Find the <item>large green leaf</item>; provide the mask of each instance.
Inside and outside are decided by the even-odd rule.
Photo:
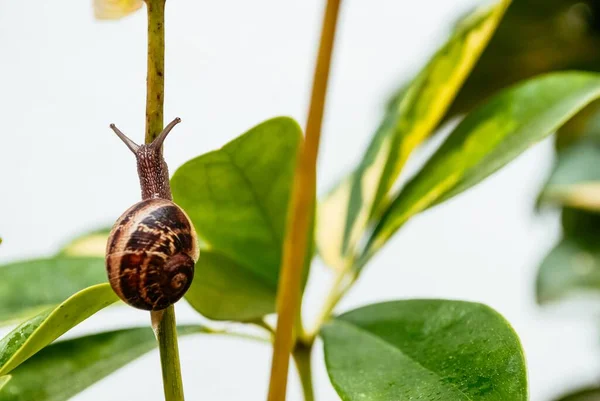
[[[580,390],[571,394],[563,396],[555,401],[600,401],[600,388],[589,388],[591,389]]]
[[[226,145],[222,148],[189,161],[177,170],[171,180],[174,199],[189,215],[200,238],[220,257],[212,256],[204,263],[202,254],[194,285],[188,293],[193,305],[201,311],[210,311],[213,319],[229,319],[237,304],[239,287],[248,286],[245,294],[255,294],[260,298],[249,304],[241,314],[247,318],[259,318],[267,312],[273,312],[286,221],[288,200],[292,184],[296,158],[302,139],[301,129],[296,122],[288,118],[275,118],[262,123]],[[197,289],[218,288],[223,299],[218,307],[213,306],[215,291],[201,292]],[[272,298],[271,307],[265,309],[265,290],[270,290]],[[226,281],[220,272],[214,273],[221,267],[231,274]]]
[[[319,251],[326,263],[341,270],[346,267],[372,215],[377,212],[412,151],[437,127],[456,94],[490,38],[510,1],[502,0],[494,6],[480,9],[464,20],[449,40],[435,55],[403,94],[401,98],[385,117],[358,167],[334,189],[320,206],[318,215],[317,240]]]
[[[72,296],[54,309],[43,312],[18,326],[0,341],[0,376],[9,373],[23,362],[68,331],[95,313],[118,300],[114,292],[108,283],[96,285],[81,291]]]
[[[54,258],[29,260],[17,262],[0,267],[0,325],[12,323],[31,316],[55,306],[77,292],[87,287],[107,281],[104,258],[100,258],[59,256]]]
[[[583,140],[559,152],[557,162],[553,171],[540,196],[540,201],[555,203],[562,205],[590,210],[600,211],[600,170],[596,167],[600,165],[600,144],[590,140]]]
[[[60,401],[67,400],[91,385],[156,347],[156,340],[151,329],[139,328],[108,332],[56,343],[47,347],[12,372],[12,378],[0,392],[0,401]],[[179,335],[184,335],[203,332],[203,328],[199,326],[185,326],[178,328]],[[135,377],[130,380],[131,385],[144,386],[144,377]]]
[[[344,401],[403,401],[422,400],[451,401],[523,401],[528,399],[525,360],[518,337],[508,323],[497,312],[482,304],[455,301],[435,300],[410,300],[383,303],[367,306],[342,315],[325,325],[322,331],[327,369],[334,387]]]
[[[574,294],[594,292],[600,295],[600,214],[586,212],[574,209],[564,209],[562,214],[563,238],[545,258],[539,268],[536,283],[536,295],[539,303],[545,303],[559,300]]]
[[[226,320],[245,321],[252,320],[273,312],[276,290],[270,282],[264,280],[225,256],[209,251],[204,251],[196,266],[195,274],[197,278],[193,281],[191,287],[186,295],[186,300],[203,315],[211,319],[220,320]]]
[[[515,158],[531,146],[553,132],[572,116],[600,95],[600,75],[580,72],[566,72],[546,75],[505,90],[471,113],[463,120],[417,175],[412,179],[392,202],[374,231],[360,266],[378,249],[412,216],[473,186]]]

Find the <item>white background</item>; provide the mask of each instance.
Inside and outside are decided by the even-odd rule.
[[[92,18],[91,0],[0,0],[0,192],[0,232],[5,241],[0,248],[0,261],[49,255],[76,233],[110,223],[139,197],[134,158],[107,127],[111,121],[140,142],[143,135],[145,87],[145,11],[118,22],[97,22]],[[339,311],[376,301],[416,297],[436,297],[480,301],[497,309],[511,321],[523,341],[528,361],[532,400],[546,401],[566,388],[594,382],[600,363],[594,320],[583,311],[547,311],[535,306],[533,287],[536,266],[560,235],[557,214],[533,215],[534,199],[552,162],[552,141],[544,141],[478,187],[414,219],[374,260],[362,279],[340,306]],[[167,20],[167,69],[166,120],[179,115],[184,121],[167,141],[166,156],[172,170],[191,158],[220,146],[262,120],[278,115],[290,115],[304,122],[323,0],[278,0],[226,1],[169,0]],[[476,0],[366,1],[351,0],[343,6],[319,166],[321,194],[359,158],[378,122],[387,94],[420,67],[428,55],[441,43],[455,17],[474,4]],[[186,394],[189,400],[262,400],[266,392],[270,359],[269,347],[250,342],[213,336],[199,336],[180,340]],[[75,400],[162,400],[158,353],[152,352],[77,396]],[[101,312],[76,329],[75,333],[147,323],[147,314],[123,308]],[[320,342],[315,356],[316,388],[319,400],[337,400],[325,373]],[[306,304],[311,317],[330,276],[317,264]],[[197,316],[187,305],[177,305],[180,322],[197,322]],[[291,372],[290,400],[300,400],[298,382]]]

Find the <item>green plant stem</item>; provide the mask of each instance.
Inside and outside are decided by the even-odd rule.
[[[298,344],[293,353],[294,360],[300,379],[303,391],[304,401],[314,401],[315,399],[312,378],[312,367],[311,360],[313,344],[308,345]]]
[[[337,273],[328,296],[325,301],[311,331],[307,333],[303,340],[304,344],[312,344],[322,326],[331,316],[334,309],[355,282],[357,278],[357,274],[351,271],[345,270]]]
[[[278,287],[277,306],[278,319],[273,348],[273,354],[269,387],[268,401],[285,401],[289,366],[289,358],[295,343],[294,324],[298,319],[301,300],[301,282],[308,241],[308,235],[316,193],[316,167],[331,59],[340,3],[341,0],[329,0],[326,7],[313,82],[311,101],[307,121],[305,140],[299,153],[289,207],[286,235],[283,248],[282,263]]]
[[[183,401],[184,398],[179,356],[175,314],[174,306],[172,305],[163,311],[151,312],[152,316],[154,331],[157,338],[160,353],[165,401]]]
[[[151,143],[159,134],[163,128],[164,92],[164,69],[165,47],[165,35],[164,26],[165,4],[166,0],[145,0],[147,5],[148,27],[147,79],[146,116],[145,143]]]
[[[165,44],[164,18],[165,12],[165,0],[146,0],[148,20],[147,90],[146,105],[146,119],[145,142],[150,143],[156,138],[163,128],[164,90],[164,66]],[[169,307],[163,311],[151,312],[152,325],[157,339],[160,353],[164,392],[166,401],[183,401],[184,397],[178,346],[174,305]]]

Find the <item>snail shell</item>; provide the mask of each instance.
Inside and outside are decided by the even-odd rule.
[[[191,284],[194,274],[194,266],[199,256],[199,250],[195,230],[189,218],[181,208],[169,200],[156,198],[141,201],[130,208],[117,220],[108,239],[106,257],[106,265],[109,281],[116,294],[126,303],[137,308],[147,310],[162,310],[178,301],[186,292]]]

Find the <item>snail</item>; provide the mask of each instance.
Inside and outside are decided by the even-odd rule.
[[[109,236],[106,251],[106,267],[110,285],[118,296],[126,303],[136,308],[155,311],[164,309],[178,301],[186,292],[191,284],[194,274],[194,266],[199,257],[199,249],[195,230],[190,219],[184,211],[172,201],[167,166],[162,154],[162,145],[166,137],[173,127],[181,121],[177,118],[165,127],[161,134],[149,145],[138,145],[126,136],[112,123],[110,127],[136,156],[138,171],[142,193],[142,200],[131,207],[116,221]]]

